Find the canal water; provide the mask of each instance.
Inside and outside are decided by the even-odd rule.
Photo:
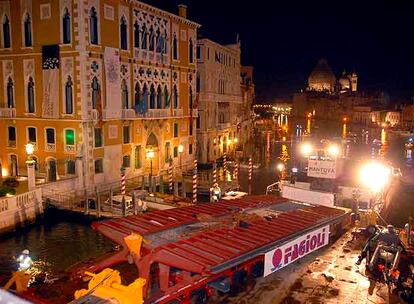
[[[404,149],[404,144],[408,138],[392,138],[385,130],[377,129],[369,130],[367,140],[360,136],[362,129],[357,126],[350,126],[339,123],[325,122],[317,123],[313,121],[292,121],[286,129],[281,131],[270,130],[258,132],[255,137],[254,149],[255,153],[254,160],[260,165],[260,169],[255,169],[253,175],[253,181],[249,189],[247,169],[241,167],[239,177],[242,192],[249,191],[253,194],[265,194],[266,186],[278,180],[278,173],[275,165],[282,160],[291,160],[294,147],[291,143],[279,141],[285,136],[289,139],[289,134],[295,134],[298,125],[312,135],[322,138],[340,137],[351,132],[358,134],[358,143],[351,150],[359,153],[364,157],[368,157],[372,154],[379,155],[393,162],[394,166],[401,168],[403,175],[407,176],[406,184],[402,186],[402,192],[407,194],[397,201],[392,220],[400,224],[407,220],[402,218],[400,213],[407,214],[401,210],[414,210],[410,192],[413,187],[408,183],[414,184],[414,171],[410,161],[406,156]],[[0,237],[0,274],[7,274],[16,268],[13,257],[19,255],[23,249],[29,249],[34,260],[34,272],[46,272],[52,277],[58,276],[68,268],[78,263],[101,255],[116,248],[116,245],[91,229],[89,224],[63,217],[53,213],[47,215],[37,224],[29,228],[15,233]],[[382,140],[381,151],[372,151],[372,139]]]

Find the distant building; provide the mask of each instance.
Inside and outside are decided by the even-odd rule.
[[[242,103],[240,111],[240,121],[237,127],[238,129],[238,142],[236,145],[236,149],[244,154],[244,157],[248,152],[246,149],[246,145],[249,141],[253,135],[253,121],[252,117],[253,113],[253,106],[255,99],[255,85],[253,79],[253,66],[241,66],[241,85]]]
[[[323,58],[318,61],[318,63],[309,76],[307,89],[308,91],[323,92],[331,94],[342,93],[357,92],[357,80],[358,78],[355,72],[348,74],[344,71],[339,79],[336,78],[329,65],[326,59]]]
[[[197,81],[197,87],[199,94],[197,129],[198,153],[198,159],[200,163],[211,163],[225,154],[231,154],[235,152],[236,146],[239,139],[239,127],[244,116],[242,110],[243,104],[248,104],[251,100],[248,94],[252,94],[252,87],[246,87],[245,96],[247,100],[243,100],[241,85],[240,44],[226,45],[221,45],[208,39],[200,39],[197,45],[198,70]]]
[[[14,0],[0,2],[1,29],[0,52],[1,71],[0,76],[0,134],[0,165],[3,176],[25,175],[25,145],[30,142],[35,146],[36,175],[48,181],[77,176],[79,183],[76,187],[82,188],[120,180],[120,166],[125,167],[127,177],[149,175],[150,161],[146,156],[149,149],[155,152],[152,161],[153,176],[166,171],[170,157],[178,164],[178,145],[184,145],[183,162],[192,163],[196,152],[194,125],[196,112],[193,108],[196,77],[196,38],[199,25],[187,19],[185,6],[180,6],[178,16],[135,0],[84,0],[80,1],[60,0],[51,1]]]

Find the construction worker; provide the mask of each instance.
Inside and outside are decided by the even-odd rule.
[[[19,266],[18,270],[21,271],[25,271],[29,269],[32,266],[33,262],[30,256],[29,255],[29,251],[28,249],[24,249],[22,253],[17,259],[18,264],[19,262]]]

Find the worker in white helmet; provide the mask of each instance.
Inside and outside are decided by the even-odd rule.
[[[22,253],[17,259],[17,261],[19,265],[19,271],[25,271],[29,269],[32,266],[33,262],[30,256],[28,255],[30,254],[28,249],[24,249]]]

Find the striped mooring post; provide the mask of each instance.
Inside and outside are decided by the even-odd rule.
[[[194,162],[193,175],[193,203],[196,204],[197,202],[197,182],[198,184],[197,175],[197,161],[195,158]]]
[[[170,156],[169,160],[168,171],[169,190],[170,191],[168,192],[173,193],[173,170],[172,159]]]
[[[236,181],[238,180],[238,164],[239,163],[235,162],[234,172],[233,176]]]
[[[252,159],[250,156],[248,166],[248,179],[250,183],[252,179],[252,174],[253,168],[252,163]]]
[[[212,187],[216,187],[217,185],[217,166],[216,162],[214,162],[213,167],[213,183]]]
[[[227,157],[225,153],[223,156],[223,171],[225,180],[226,180],[227,172]]]
[[[120,170],[121,172],[121,194],[124,195],[126,194],[126,185],[125,172],[125,168],[122,166]]]

